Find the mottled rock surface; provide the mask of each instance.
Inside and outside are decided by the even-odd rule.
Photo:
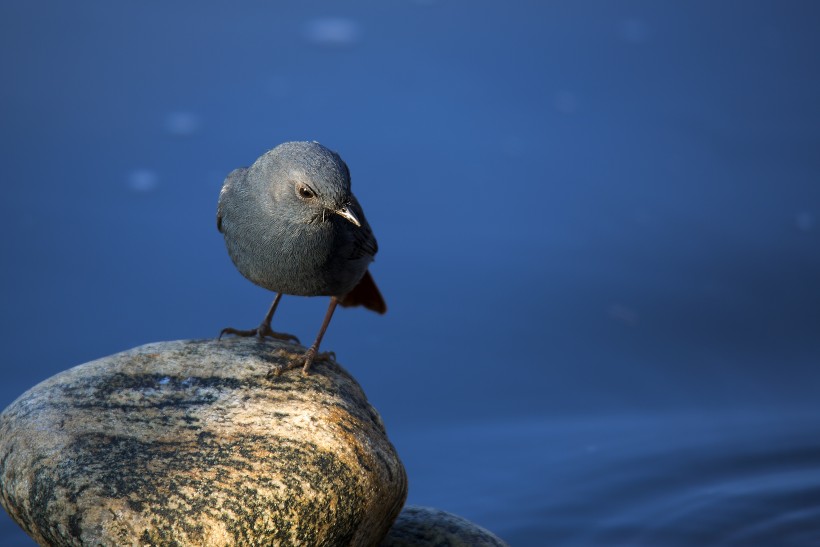
[[[380,547],[506,547],[506,543],[487,530],[461,517],[433,508],[414,506],[406,506],[398,517],[385,539],[380,543]]]
[[[22,395],[0,415],[0,487],[4,509],[38,542],[45,545],[366,545],[378,544],[403,506],[407,487],[405,471],[377,414],[354,379],[336,363],[318,360],[307,378],[298,369],[273,378],[265,377],[273,364],[299,357],[303,349],[271,341],[263,343],[250,339],[165,342],[151,344],[75,367],[44,381]]]

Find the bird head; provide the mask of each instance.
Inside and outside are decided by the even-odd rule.
[[[261,158],[269,168],[268,179],[275,203],[285,203],[289,205],[287,211],[297,220],[307,223],[325,222],[335,215],[357,227],[361,227],[361,213],[357,211],[350,187],[350,175],[348,167],[338,154],[315,142],[290,142],[279,145]]]

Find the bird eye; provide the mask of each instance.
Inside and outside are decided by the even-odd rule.
[[[309,188],[305,186],[297,186],[297,192],[300,197],[304,199],[311,199],[315,197],[315,193]]]

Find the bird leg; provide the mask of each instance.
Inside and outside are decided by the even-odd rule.
[[[309,372],[310,367],[316,356],[322,339],[327,329],[338,302],[338,298],[334,296],[331,299],[330,303],[319,332],[314,342],[305,354],[304,359],[303,372],[306,376]]]
[[[319,346],[326,331],[339,300],[336,296],[332,297],[319,332],[314,342],[304,355],[304,361],[300,361],[292,362],[284,367],[278,367],[270,371],[269,375],[279,375],[288,370],[296,368],[302,364],[302,370],[304,375],[308,375],[310,367],[315,359],[326,360],[330,359],[331,357],[335,359],[333,352],[322,353],[318,353]]]
[[[279,333],[272,330],[271,325],[272,318],[283,294],[278,292],[271,306],[262,323],[256,329],[240,330],[229,327],[222,329],[218,338],[219,339],[226,334],[230,334],[243,337],[257,336],[261,342],[265,337],[269,337],[280,340],[289,341],[294,341],[299,344],[299,339],[294,335],[286,333]]]

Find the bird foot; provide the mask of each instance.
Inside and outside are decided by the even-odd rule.
[[[296,355],[288,364],[271,368],[267,374],[267,378],[276,377],[289,370],[301,367],[303,375],[308,376],[311,365],[315,360],[326,361],[336,360],[336,356],[335,352],[326,352],[318,353],[312,346],[303,355]]]
[[[223,335],[229,334],[244,337],[257,336],[261,342],[267,337],[279,340],[300,343],[298,338],[292,334],[275,332],[266,323],[262,323],[260,326],[254,329],[245,330],[241,330],[229,327],[222,329],[219,335],[218,339],[221,339]]]

